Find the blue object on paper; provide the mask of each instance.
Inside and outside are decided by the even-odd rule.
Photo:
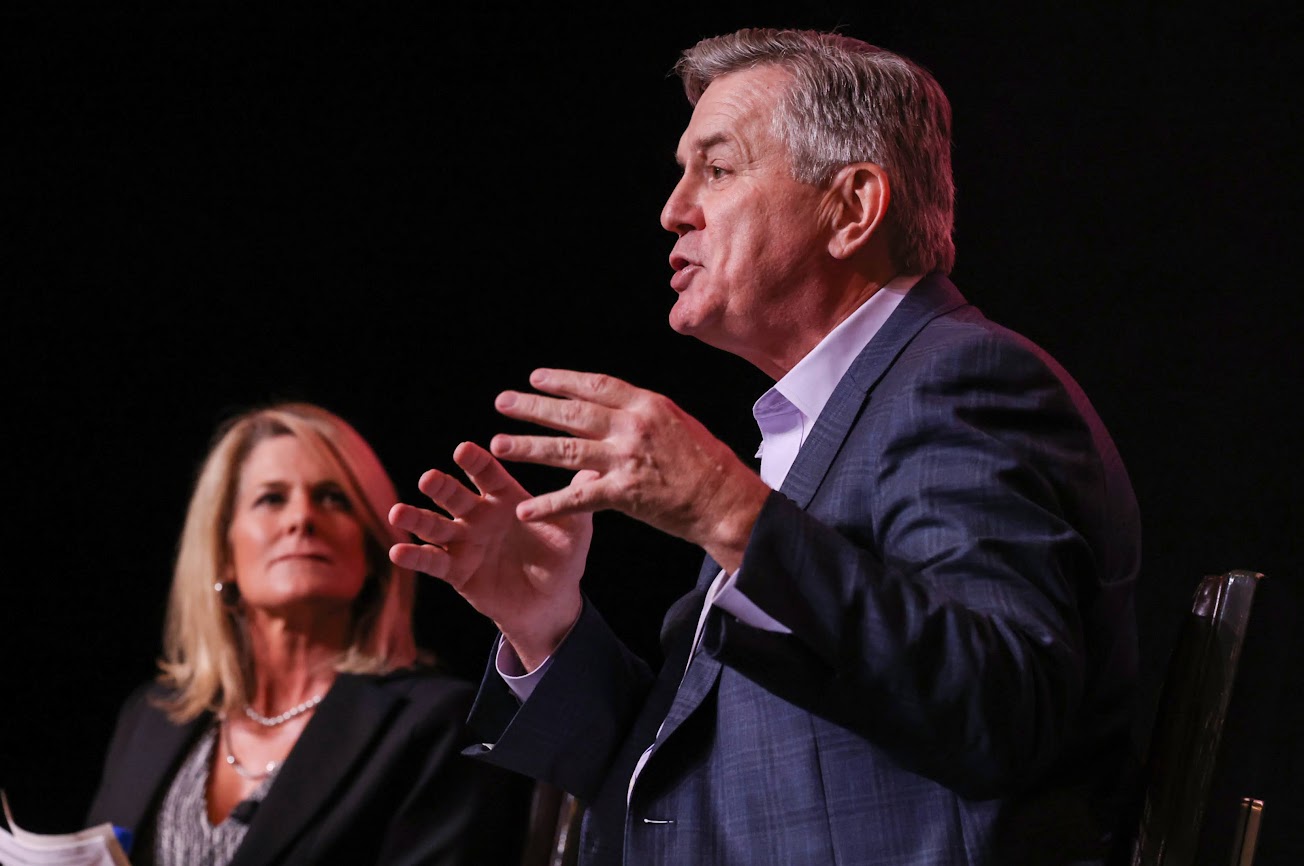
[[[114,824],[112,827],[113,832],[125,854],[130,855],[134,836],[132,830]]]

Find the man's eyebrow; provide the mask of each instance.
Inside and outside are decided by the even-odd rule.
[[[692,152],[699,152],[707,151],[719,145],[729,143],[731,139],[729,135],[723,132],[715,132],[698,139],[692,143]],[[677,164],[683,167],[684,161],[677,151],[674,158]]]

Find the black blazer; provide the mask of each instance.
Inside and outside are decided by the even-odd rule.
[[[468,684],[428,671],[404,671],[385,676],[340,675],[309,721],[266,796],[252,816],[248,832],[230,866],[269,866],[275,864],[512,864],[518,857],[529,789],[525,781],[459,755],[466,738],[463,724],[472,694]],[[208,713],[181,727],[170,722],[153,701],[167,693],[156,684],[138,688],[122,709],[88,818],[93,823],[108,821],[134,831],[137,851],[151,842],[157,808],[189,748],[213,720]]]

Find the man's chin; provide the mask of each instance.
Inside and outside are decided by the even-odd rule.
[[[692,328],[684,321],[676,317],[672,312],[669,318],[669,323],[672,330],[681,335],[688,336],[692,336]]]
[[[737,353],[726,340],[714,321],[684,316],[676,316],[673,309],[668,321],[671,327],[677,334],[694,338],[698,341],[713,348],[732,353]]]
[[[701,312],[690,308],[681,295],[671,310],[668,317],[669,325],[676,333],[686,336],[691,336],[709,343],[703,336],[708,324]]]

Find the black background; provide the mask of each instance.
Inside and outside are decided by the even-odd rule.
[[[768,381],[745,363],[670,332],[669,238],[656,218],[675,177],[672,150],[690,111],[668,68],[696,39],[748,25],[834,27],[909,55],[933,71],[954,102],[958,198],[956,283],[991,317],[1039,341],[1077,376],[1117,440],[1141,500],[1146,534],[1141,616],[1146,685],[1153,692],[1180,614],[1199,576],[1243,566],[1299,588],[1299,286],[1300,17],[1293,4],[1250,3],[1211,9],[1176,3],[1113,3],[1049,12],[1032,3],[981,9],[961,2],[769,3],[603,7],[410,6],[306,8],[303,13],[185,4],[51,11],[34,4],[0,13],[4,243],[5,575],[0,582],[0,781],[33,829],[69,830],[80,820],[119,701],[152,672],[173,551],[193,475],[215,425],[234,411],[274,399],[309,399],[343,414],[375,444],[408,501],[424,468],[447,465],[454,444],[511,428],[492,411],[492,398],[542,364],[608,372],[670,395],[746,457],[758,439],[748,410]],[[693,580],[698,552],[616,515],[599,515],[586,589],[621,633],[651,657],[662,610]],[[442,583],[422,583],[418,633],[458,674],[478,677],[491,631]],[[1304,774],[1296,737],[1277,739],[1282,778]],[[1304,730],[1298,696],[1280,706],[1283,731]],[[562,484],[559,472],[522,470],[535,490]],[[1263,863],[1286,854],[1279,837],[1266,839]]]

